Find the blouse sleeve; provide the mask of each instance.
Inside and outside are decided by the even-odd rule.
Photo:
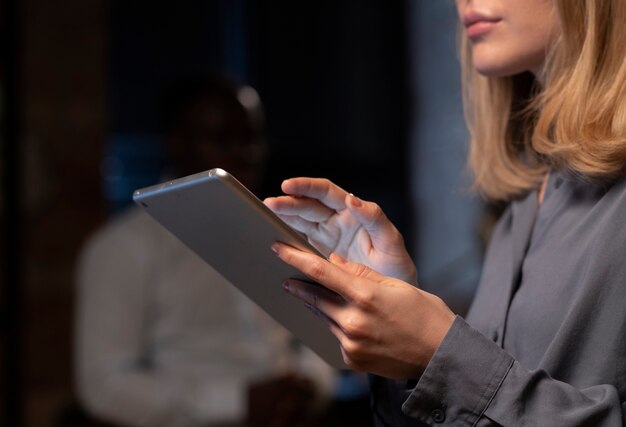
[[[606,384],[580,389],[552,378],[543,370],[530,371],[526,369],[510,355],[485,336],[471,328],[462,318],[457,317],[449,332],[416,385],[402,405],[402,412],[407,416],[420,421],[423,425],[486,426],[498,425],[515,426],[537,426],[541,425],[568,426],[618,426],[624,423],[624,403],[620,401],[616,387]]]

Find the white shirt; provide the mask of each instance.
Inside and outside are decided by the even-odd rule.
[[[271,319],[197,256],[142,211],[134,208],[121,215],[94,235],[88,242],[79,261],[78,276],[78,301],[76,349],[78,393],[85,407],[96,416],[128,426],[189,426],[242,419],[245,415],[247,385],[253,381],[294,370],[314,380],[323,391],[329,392],[334,379],[334,371],[309,350],[298,345],[286,330]]]

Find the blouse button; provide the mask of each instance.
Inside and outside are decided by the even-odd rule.
[[[431,414],[432,418],[435,423],[443,423],[445,420],[445,412],[441,409],[434,409]]]

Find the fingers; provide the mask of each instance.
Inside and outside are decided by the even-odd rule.
[[[316,317],[325,322],[335,337],[342,343],[347,339],[346,335],[341,327],[341,321],[347,305],[343,299],[338,295],[326,289],[321,286],[297,280],[290,280],[283,284],[286,291],[304,301],[305,305]]]
[[[386,246],[396,246],[398,243],[398,239],[401,239],[401,235],[393,224],[386,216],[378,204],[364,201],[351,194],[346,196],[346,205],[375,242],[380,250],[384,251]]]
[[[345,198],[347,192],[327,179],[317,178],[294,178],[283,181],[281,187],[282,191],[289,195],[305,197],[315,199],[332,209],[337,210],[341,210],[345,208]]]
[[[292,216],[278,215],[285,223],[295,230],[303,234],[309,243],[323,255],[326,257],[333,251],[323,239],[317,238],[319,233],[319,223],[305,220],[297,216]]]
[[[305,304],[316,316],[326,322],[331,332],[338,340],[344,362],[353,369],[359,370],[357,365],[354,362],[354,355],[347,350],[349,348],[355,350],[355,341],[347,335],[346,331],[343,330],[340,324],[331,320],[319,310],[312,306]]]
[[[384,280],[385,276],[360,263],[351,262],[338,255],[335,253],[331,253],[329,257],[329,261],[336,266],[342,270],[352,275],[368,279],[376,282],[380,282]]]
[[[298,216],[293,216],[278,214],[279,218],[280,218],[287,224],[294,229],[306,235],[310,234],[317,229],[318,223],[305,220]]]
[[[271,210],[280,215],[299,216],[308,221],[320,222],[325,221],[335,214],[335,210],[330,208],[316,199],[287,196],[266,198],[264,202]]]
[[[334,307],[330,310],[332,316],[325,312],[324,309],[328,310],[329,306],[324,303],[322,298],[319,298],[316,302],[317,306],[309,303],[305,301],[305,306],[317,317],[326,323],[332,333],[338,340],[341,346],[348,339],[341,326],[341,321],[343,317],[343,313],[347,306],[344,301],[341,306]],[[296,288],[307,282],[297,281],[289,281],[290,294],[296,295]],[[339,295],[333,294],[337,298],[341,298]],[[333,292],[326,291],[330,294]],[[335,303],[332,301],[331,306]]]
[[[313,311],[319,317],[327,317],[325,320],[331,323],[337,323],[341,310],[345,303],[342,297],[318,284],[305,282],[300,280],[291,279],[282,284],[285,291],[303,301],[307,307]]]
[[[287,245],[280,243],[275,243],[271,248],[281,260],[302,272],[314,281],[321,284],[332,291],[338,294],[348,301],[355,301],[368,300],[367,295],[371,293],[373,277],[382,277],[368,268],[359,264],[346,262],[346,265],[340,267],[313,254],[307,253]],[[353,273],[357,270],[360,270],[358,274]]]

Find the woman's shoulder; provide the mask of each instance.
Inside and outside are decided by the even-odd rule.
[[[557,203],[553,203],[549,218],[553,226],[557,227],[558,234],[562,236],[563,244],[574,246],[582,245],[588,248],[587,257],[596,261],[604,260],[610,262],[617,257],[622,257],[626,250],[626,175],[622,175],[613,180],[596,181],[585,177],[558,176],[563,181],[561,188],[556,190],[554,195]],[[559,180],[554,180],[557,185]]]

